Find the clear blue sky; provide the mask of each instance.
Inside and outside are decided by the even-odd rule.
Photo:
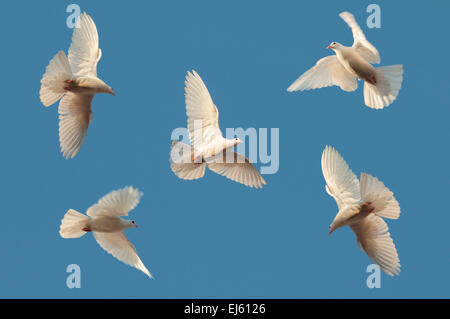
[[[39,100],[40,79],[48,62],[58,50],[68,50],[73,32],[65,26],[67,1],[21,1],[4,3],[0,14],[2,75],[0,79],[2,112],[0,130],[2,144],[0,193],[2,202],[0,297],[123,298],[192,298],[248,297],[287,298],[372,297],[377,298],[450,297],[449,208],[447,202],[450,183],[449,117],[450,83],[449,1],[431,1],[421,4],[402,1],[377,1],[381,8],[382,29],[369,29],[365,26],[367,1],[164,1],[119,1],[77,1],[93,18],[98,28],[103,56],[99,64],[98,75],[116,90],[117,96],[97,95],[93,102],[94,119],[80,153],[72,160],[64,160],[59,151],[57,105],[45,109]],[[170,170],[168,158],[171,130],[186,125],[184,97],[184,73],[195,68],[205,81],[220,112],[220,127],[280,128],[280,170],[276,175],[266,175],[267,186],[261,190],[250,189],[208,171],[204,179],[193,182],[179,180]],[[403,211],[398,221],[387,221],[401,260],[402,271],[399,277],[382,276],[381,290],[366,288],[368,257],[358,249],[354,234],[346,227],[329,236],[328,227],[338,209],[333,199],[326,194],[320,164],[321,152],[327,143],[337,148],[357,175],[364,171],[379,177],[395,194]],[[345,10],[352,12],[369,40],[380,50],[382,65],[404,64],[404,81],[397,101],[382,112],[364,107],[362,87],[352,94],[335,87],[293,94],[285,91],[288,85],[320,58],[333,53],[325,48],[332,40],[351,45],[352,32],[337,14]],[[130,184],[145,192],[141,202],[131,215],[141,227],[125,232],[156,279],[150,281],[143,273],[114,259],[97,245],[91,234],[75,240],[61,239],[57,231],[62,217],[69,207],[83,212],[104,194]],[[78,263],[82,271],[82,289],[66,288],[66,265]]]

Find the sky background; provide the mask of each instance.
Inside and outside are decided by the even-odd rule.
[[[449,210],[448,195],[450,188],[449,109],[450,91],[450,42],[448,38],[450,1],[434,1],[410,4],[403,1],[376,1],[381,8],[381,29],[368,29],[366,8],[370,1],[144,1],[76,1],[95,20],[103,53],[98,69],[99,76],[116,91],[117,97],[98,93],[93,100],[93,121],[82,149],[72,161],[63,158],[59,149],[57,104],[46,108],[39,101],[40,80],[50,59],[60,50],[68,51],[73,31],[66,26],[66,7],[71,1],[7,1],[0,12],[2,74],[0,82],[2,96],[0,190],[3,216],[0,237],[0,298],[373,298],[450,298]],[[201,181],[182,181],[171,172],[168,159],[172,129],[185,126],[184,79],[187,70],[195,69],[204,80],[220,113],[220,128],[280,128],[280,166],[277,174],[264,176],[268,184],[261,190],[251,189],[208,171]],[[335,201],[326,192],[319,159],[326,144],[334,145],[357,175],[364,171],[378,177],[394,192],[403,212],[397,221],[387,221],[402,264],[400,277],[382,275],[380,290],[366,287],[368,256],[358,249],[353,231],[345,227],[328,236],[328,227],[337,212]],[[345,10],[353,13],[370,42],[381,52],[381,65],[404,64],[404,81],[396,102],[380,112],[364,106],[362,83],[356,92],[348,93],[334,87],[290,94],[285,89],[319,59],[333,53],[325,47],[334,40],[351,46],[352,32],[338,14]],[[129,215],[140,227],[125,231],[156,280],[149,280],[143,273],[113,258],[99,247],[91,234],[75,239],[62,239],[58,233],[61,218],[70,207],[83,212],[109,191],[132,185],[145,192],[139,205]],[[81,289],[66,288],[66,266],[74,263],[81,266]]]

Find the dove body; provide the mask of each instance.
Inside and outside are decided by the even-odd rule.
[[[125,220],[121,218],[105,216],[100,217],[92,218],[86,223],[86,227],[90,230],[87,231],[94,231],[99,232],[110,233],[119,232],[132,227],[137,227],[134,221]]]
[[[103,81],[101,79],[87,76],[74,76],[72,79],[65,82],[66,84],[64,88],[66,90],[74,93],[92,95],[98,93],[106,93],[111,94],[115,96],[114,90]]]
[[[216,141],[212,141],[211,143],[201,146],[197,149],[195,151],[196,158],[201,156],[201,158],[205,161],[212,158],[219,154],[225,154],[227,149],[231,149],[243,142],[239,138],[231,139],[222,138],[222,140]]]
[[[339,61],[344,67],[350,73],[362,80],[367,81],[371,83],[375,73],[375,68],[369,63],[362,58],[355,50],[350,47],[343,46],[342,44],[336,42],[328,47],[334,51]]]
[[[362,204],[355,204],[344,208],[338,212],[329,228],[329,232],[330,236],[336,229],[346,226],[350,226],[359,223],[363,219],[367,217],[373,210],[369,203],[364,203]]]

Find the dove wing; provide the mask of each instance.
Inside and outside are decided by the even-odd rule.
[[[346,70],[335,55],[322,58],[318,61],[315,66],[304,73],[288,87],[287,91],[291,92],[322,88],[335,85],[340,87],[342,90],[350,92],[356,90],[357,86],[356,77]]]
[[[374,63],[379,64],[380,62],[380,56],[378,51],[366,38],[364,34],[355,20],[353,15],[348,12],[343,12],[338,15],[347,23],[347,24],[352,30],[354,42],[352,47],[357,51],[360,56],[370,63]]]
[[[228,151],[215,156],[212,160],[207,162],[208,168],[214,172],[232,180],[250,187],[261,188],[266,182],[259,172],[250,162],[248,158],[231,150],[226,150]]]
[[[191,143],[196,149],[202,145],[223,137],[222,133],[219,128],[218,119],[219,116],[217,108],[214,104],[206,86],[198,74],[194,70],[192,73],[188,72],[185,83],[185,91],[186,113],[188,119],[187,124]]]
[[[360,201],[360,195],[359,182],[355,174],[350,169],[346,162],[336,150],[333,147],[327,146],[323,152],[321,162],[322,170],[326,183],[326,192],[336,200],[339,210],[349,205],[357,203]]]
[[[112,255],[119,260],[125,263],[142,271],[152,279],[152,276],[139,257],[134,246],[127,238],[123,232],[108,233],[98,232],[94,232],[94,236],[99,245],[106,251]]]
[[[82,145],[86,135],[90,121],[91,113],[91,103],[94,95],[86,94],[75,94],[71,92],[67,92],[63,97],[60,102],[58,110],[59,114],[59,135],[61,151],[63,152],[63,156],[67,158],[73,158],[79,151]]]
[[[128,216],[128,213],[137,206],[143,193],[133,187],[129,186],[119,190],[113,191],[109,193],[100,199],[97,203],[90,207],[87,211],[87,215],[92,217],[105,216],[114,216],[112,217]]]
[[[391,276],[398,275],[401,267],[399,258],[394,244],[389,232],[387,224],[385,223],[383,219],[376,215],[371,214],[357,223],[350,225],[350,226],[356,235],[358,244],[367,254],[372,261],[380,266],[381,269],[387,274]]]
[[[69,49],[68,56],[69,61],[73,74],[78,75],[97,77],[97,64],[101,57],[101,51],[99,48],[99,42],[97,29],[91,17],[84,12],[80,15],[79,28],[74,28],[72,39],[72,42]]]

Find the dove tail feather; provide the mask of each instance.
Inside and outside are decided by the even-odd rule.
[[[72,73],[69,62],[67,57],[63,51],[59,51],[49,63],[46,69],[46,71],[41,80],[40,97],[42,104],[46,106],[50,106],[56,102],[67,92],[65,89],[66,83],[64,82],[72,79]]]
[[[371,84],[366,81],[364,85],[364,96],[365,104],[371,108],[380,109],[390,105],[396,98],[401,87],[403,78],[403,65],[393,65],[377,68],[375,70],[375,77],[376,83],[375,85]]]
[[[191,146],[181,142],[174,141],[171,148],[170,155],[170,162],[171,168],[175,175],[182,179],[186,180],[190,180],[199,179],[203,177],[205,173],[206,163],[196,163],[192,161],[192,156],[193,152]]]
[[[88,226],[88,222],[90,221],[90,217],[82,214],[72,209],[69,209],[62,220],[59,233],[60,233],[61,237],[66,238],[78,238],[82,236],[86,233],[83,228]]]
[[[373,208],[373,213],[383,218],[398,219],[400,215],[400,207],[394,195],[384,184],[376,178],[366,173],[362,173],[360,179],[360,185],[361,199],[365,202],[369,202],[371,207]]]

